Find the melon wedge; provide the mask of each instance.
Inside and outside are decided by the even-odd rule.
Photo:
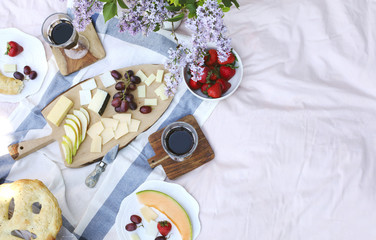
[[[167,216],[175,225],[178,229],[180,233],[183,240],[192,240],[193,236],[192,225],[189,217],[187,213],[181,205],[174,199],[170,196],[164,193],[158,191],[152,190],[146,190],[135,193],[137,196],[140,203],[146,205],[146,206],[155,208]]]

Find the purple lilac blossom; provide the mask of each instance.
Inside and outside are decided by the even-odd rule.
[[[86,26],[90,24],[92,22],[91,21],[90,17],[94,14],[102,11],[103,7],[103,3],[99,1],[95,0],[74,0],[74,6],[73,4],[75,19],[74,17],[73,23],[77,31],[81,32],[85,30]]]

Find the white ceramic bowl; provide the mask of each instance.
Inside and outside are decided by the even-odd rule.
[[[196,90],[192,90],[189,86],[189,78],[190,80],[189,74],[188,74],[186,69],[184,69],[184,79],[187,86],[190,92],[197,97],[203,100],[212,101],[217,101],[225,99],[232,95],[240,85],[243,75],[243,65],[239,55],[238,54],[235,50],[232,50],[234,54],[236,57],[237,61],[235,65],[236,67],[236,72],[234,76],[229,80],[229,83],[231,83],[231,86],[226,93],[222,94],[222,96],[218,98],[213,98],[209,97],[203,93],[202,94],[201,89]]]

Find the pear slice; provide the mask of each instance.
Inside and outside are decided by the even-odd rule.
[[[81,124],[81,142],[83,142],[85,140],[86,136],[86,134],[88,126],[88,121],[86,116],[82,111],[78,110],[73,110],[73,115],[74,115],[80,120]]]
[[[70,138],[66,135],[63,136],[63,141],[65,141],[68,145],[72,152],[73,154],[73,144]]]
[[[67,137],[71,140],[72,144],[72,155],[75,156],[78,148],[78,137],[77,133],[75,129],[71,124],[67,123],[65,123],[64,126],[65,133]],[[70,121],[74,122],[71,120],[70,120]]]
[[[65,159],[65,161],[69,164],[71,164],[73,160],[72,157],[72,153],[71,149],[68,144],[64,139],[62,142],[62,148],[64,153]]]
[[[80,111],[84,113],[87,118],[88,122],[88,127],[90,123],[90,120],[91,122],[90,116],[88,112],[85,108],[81,107],[80,110]]]
[[[81,141],[80,128],[74,120],[70,119],[66,119],[66,124],[69,124],[74,130],[76,134],[76,142],[74,142],[74,145],[75,147],[77,151],[81,143]]]
[[[74,121],[77,124],[78,128],[79,132],[78,130],[78,134],[80,142],[81,144],[82,140],[81,142],[82,130],[82,124],[80,120],[76,115],[72,114],[67,114],[66,119],[66,120],[70,119]]]

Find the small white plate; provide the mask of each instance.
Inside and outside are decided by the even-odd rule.
[[[9,77],[13,77],[13,73],[5,73],[4,68],[4,64],[17,64],[17,71],[23,73],[23,68],[27,65],[31,67],[31,69],[37,72],[37,78],[33,80],[25,80],[24,84],[24,88],[21,93],[16,95],[12,95],[0,94],[0,101],[5,102],[18,102],[24,98],[37,92],[40,88],[43,82],[47,72],[48,68],[44,46],[39,39],[33,36],[27,34],[15,28],[8,28],[6,29],[0,29],[0,70],[2,74]],[[14,57],[10,57],[4,54],[6,52],[7,42],[14,41],[21,45],[24,50],[18,55]]]
[[[137,233],[142,240],[153,240],[156,238],[149,235],[147,235],[143,227],[139,227],[136,231],[129,232],[125,230],[125,226],[129,223],[131,223],[130,216],[134,214],[138,215],[142,217],[140,209],[144,206],[138,202],[136,193],[143,190],[156,190],[164,193],[175,199],[186,211],[191,221],[193,232],[193,239],[196,239],[200,232],[201,228],[199,217],[199,206],[196,200],[181,186],[177,184],[169,183],[162,181],[152,180],[144,183],[122,201],[115,223],[115,227],[119,238],[123,240],[131,240],[131,233]],[[175,225],[172,223],[173,226],[171,231],[169,240],[181,240],[181,236]],[[157,210],[153,208],[159,216],[156,221],[168,220],[168,218]],[[147,221],[143,219],[142,223],[147,225]]]

